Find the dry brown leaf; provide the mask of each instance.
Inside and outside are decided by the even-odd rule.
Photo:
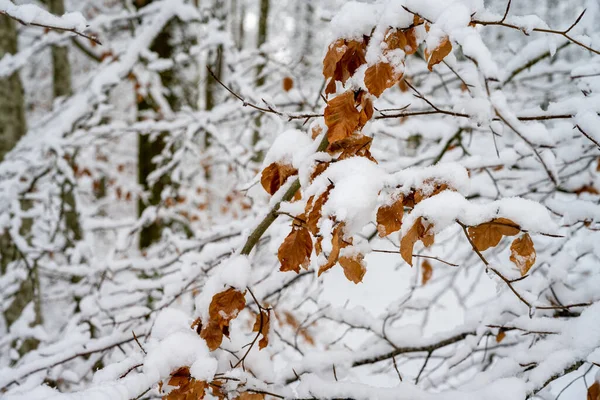
[[[355,107],[354,92],[348,91],[329,101],[325,110],[325,122],[328,128],[327,136],[330,144],[350,136],[356,130],[359,124],[360,114]]]
[[[330,45],[327,53],[324,59],[323,68],[323,74],[326,79],[331,79],[326,88],[326,94],[332,94],[336,91],[335,81],[339,81],[344,84],[348,78],[352,76],[358,67],[365,63],[366,41],[362,41],[352,40],[348,41],[340,39]]]
[[[522,237],[514,240],[511,246],[511,253],[510,260],[520,269],[522,277],[526,275],[535,262],[536,258],[536,253],[533,242],[529,234],[525,233]]]
[[[496,218],[491,221],[472,227],[468,227],[468,233],[476,249],[480,251],[484,251],[491,247],[495,247],[499,243],[503,236],[512,236],[517,235],[520,231],[519,226],[511,220],[504,218]]]
[[[286,181],[289,177],[295,175],[298,171],[291,166],[286,164],[280,164],[275,162],[266,167],[263,171],[261,177],[261,183],[264,189],[271,195],[275,194],[279,189]]]
[[[446,190],[455,190],[449,187],[446,183],[438,182],[433,179],[428,179],[424,181],[424,185],[431,186],[433,187],[432,190],[428,190],[426,193],[422,188],[417,189],[414,194],[414,203],[416,204],[420,203],[424,199],[432,197]]]
[[[499,332],[496,337],[496,343],[501,343],[506,336],[505,330],[504,329],[500,329]]]
[[[259,342],[259,349],[263,349],[268,345],[269,339],[268,339],[270,327],[270,313],[261,310],[261,314],[257,314],[256,320],[253,327],[253,332],[259,332],[262,336]]]
[[[597,381],[588,388],[587,396],[587,400],[600,400],[600,383]]]
[[[590,184],[591,185],[585,185],[573,191],[575,193],[578,195],[580,195],[583,193],[596,194],[600,194],[600,192],[594,186]]]
[[[208,387],[207,383],[203,381],[198,381],[191,377],[189,372],[189,368],[183,367],[173,373],[168,383],[169,386],[176,387],[163,397],[163,400],[199,400],[205,398],[205,391]],[[161,390],[162,392],[162,385],[160,385]]]
[[[403,200],[403,196],[400,196],[393,204],[381,206],[377,212],[377,227],[380,237],[384,237],[392,233],[397,231],[401,228],[404,209]]]
[[[418,217],[410,229],[401,239],[400,252],[402,257],[408,264],[412,266],[412,256],[415,243],[420,240],[424,245],[428,247],[432,245],[434,241],[434,236],[430,226],[426,228],[423,224],[422,217]]]
[[[431,265],[429,261],[428,260],[424,260],[421,266],[422,278],[422,285],[426,285],[431,278],[432,276],[433,270]]]
[[[345,242],[343,239],[343,230],[345,225],[344,222],[340,223],[334,228],[332,236],[332,250],[330,253],[326,264],[323,265],[319,268],[318,275],[319,276],[324,272],[328,270],[334,266],[338,260],[340,251],[342,248],[347,247],[350,243]]]
[[[309,264],[313,246],[312,240],[309,232],[306,227],[293,227],[292,231],[289,234],[279,248],[278,253],[278,258],[281,264],[280,271],[284,272],[291,271],[300,272],[300,267],[307,269]]]
[[[417,43],[416,32],[414,28],[411,28],[403,31],[401,30],[390,30],[387,35],[384,41],[387,45],[387,49],[383,51],[385,54],[393,50],[399,49],[404,51],[408,55],[414,54],[417,50],[418,46]]]
[[[357,254],[352,257],[347,257],[343,256],[339,258],[339,263],[342,267],[345,275],[347,279],[357,284],[361,282],[366,272],[366,267],[364,266],[363,259],[365,257],[361,254]]]
[[[221,344],[223,335],[229,336],[229,325],[230,321],[236,318],[239,312],[243,310],[245,306],[245,298],[243,293],[235,289],[230,288],[213,296],[209,309],[209,322],[203,328],[201,332],[201,337],[206,341],[209,348],[212,351],[216,350]]]
[[[401,79],[402,75],[394,71],[392,65],[386,62],[381,62],[371,66],[366,70],[365,75],[364,82],[369,92],[373,95],[378,97],[387,89],[395,85]]]
[[[365,126],[368,121],[372,118],[374,109],[371,98],[367,95],[363,95],[360,102],[361,108],[358,127],[360,129]],[[363,93],[365,92],[360,92]]]
[[[445,37],[437,47],[431,51],[428,49],[425,50],[425,57],[428,62],[428,68],[431,72],[434,65],[441,63],[446,56],[449,55],[452,50],[452,46],[448,38],[449,37]]]
[[[289,92],[294,86],[294,82],[292,78],[290,77],[285,77],[282,82],[283,89],[285,92]]]
[[[332,185],[327,190],[320,195],[313,204],[314,196],[310,198],[306,205],[307,225],[310,232],[315,236],[317,236],[319,232],[318,227],[318,223],[321,217],[322,209],[328,198]]]
[[[327,150],[331,155],[341,151],[341,153],[337,158],[338,161],[356,156],[365,157],[376,163],[377,162],[372,156],[370,152],[370,148],[373,139],[360,133],[355,133],[344,139],[330,145]]]

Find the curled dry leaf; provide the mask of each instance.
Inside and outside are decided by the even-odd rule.
[[[275,194],[279,189],[286,181],[289,177],[294,175],[298,172],[291,165],[275,163],[272,163],[263,170],[261,177],[261,183],[264,189],[271,195]]]
[[[390,88],[400,81],[402,74],[395,71],[393,66],[389,63],[385,62],[380,62],[370,66],[366,71],[364,81],[366,87],[371,94],[378,97],[387,89]]]
[[[344,256],[339,258],[339,263],[343,269],[345,275],[347,279],[357,284],[361,282],[366,272],[366,268],[363,261],[364,257],[362,254],[357,254],[351,257],[346,257]]]
[[[401,229],[403,213],[404,211],[403,198],[401,195],[393,204],[381,206],[377,212],[377,227],[380,237],[384,237]]]
[[[418,217],[408,232],[401,238],[400,249],[401,256],[408,264],[412,266],[412,256],[415,243],[420,240],[424,245],[428,247],[432,245],[434,241],[434,235],[431,229],[431,224],[426,228],[423,224],[423,217]]]
[[[445,37],[437,47],[432,50],[426,49],[425,52],[425,57],[428,63],[428,68],[431,72],[434,65],[441,63],[446,56],[449,55],[452,50],[452,46],[448,38],[449,37]]]
[[[426,285],[431,278],[432,276],[433,270],[429,260],[424,260],[421,266],[422,278],[422,285]]]
[[[330,187],[318,197],[316,201],[314,201],[314,196],[311,197],[307,203],[306,208],[307,222],[307,226],[310,232],[315,236],[317,236],[319,232],[318,227],[318,223],[321,217],[323,204],[324,205],[328,198],[330,190],[333,186],[330,185]]]
[[[336,92],[335,81],[339,81],[343,84],[351,77],[360,66],[366,62],[365,56],[367,43],[367,40],[360,41],[356,40],[348,40],[340,39],[330,45],[327,53],[324,59],[323,68],[323,74],[326,79],[331,79],[326,89],[326,94],[331,94]]]
[[[259,332],[262,336],[259,342],[259,349],[263,349],[268,345],[269,339],[268,339],[270,327],[270,313],[265,311],[261,310],[260,314],[257,315],[253,328],[253,332]]]
[[[221,345],[223,336],[229,336],[229,325],[230,321],[236,318],[239,312],[243,310],[245,306],[245,298],[243,293],[235,289],[230,288],[213,296],[209,309],[209,321],[203,328],[200,335],[206,341],[208,346],[211,351],[215,350]]]
[[[198,381],[191,377],[188,367],[183,367],[172,374],[170,379],[168,382],[168,386],[176,387],[163,397],[163,400],[199,400],[205,398],[205,392],[209,385],[203,381]],[[162,385],[160,385],[160,389],[162,392]]]
[[[384,55],[391,51],[398,49],[402,50],[408,55],[414,54],[417,50],[418,47],[415,27],[405,30],[390,29],[387,34],[384,40],[387,46],[386,50],[384,50]]]
[[[330,144],[342,140],[351,135],[359,127],[360,114],[355,107],[355,103],[354,92],[348,91],[329,101],[324,114],[326,124],[328,128],[327,136]]]
[[[285,77],[282,81],[282,85],[283,89],[285,92],[289,92],[294,86],[294,82],[292,78],[290,77]]]
[[[319,276],[324,272],[328,270],[334,266],[338,260],[341,249],[346,247],[352,243],[343,241],[343,230],[345,225],[344,222],[340,223],[334,228],[332,236],[332,250],[330,253],[326,264],[323,265],[319,268],[318,275]]]
[[[516,235],[520,232],[520,228],[517,224],[510,220],[505,218],[496,218],[491,221],[472,227],[468,227],[468,233],[476,249],[480,251],[484,251],[491,247],[495,247],[499,243],[503,236],[512,236]]]
[[[356,156],[365,157],[374,162],[377,162],[372,156],[370,152],[370,148],[373,139],[360,133],[355,133],[350,136],[340,141],[334,143],[329,146],[328,151],[329,153],[334,154],[341,151],[341,153],[337,158],[338,161]]]
[[[504,329],[500,329],[499,332],[496,337],[496,343],[501,343],[506,336],[505,330]]]
[[[526,275],[535,262],[536,258],[536,253],[533,242],[529,234],[525,233],[522,237],[514,240],[511,246],[511,254],[510,259],[519,269],[522,276]]]
[[[366,124],[372,118],[374,109],[371,97],[367,95],[365,91],[361,91],[358,99],[357,99],[360,104],[361,112],[360,110],[358,129],[362,129]]]
[[[284,272],[291,271],[300,272],[300,267],[307,269],[309,264],[313,246],[312,240],[309,232],[306,227],[293,227],[291,231],[279,248],[278,253],[278,258],[281,264],[280,271]]]

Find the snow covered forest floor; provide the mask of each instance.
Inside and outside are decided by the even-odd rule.
[[[215,399],[600,400],[600,0],[360,0],[0,0],[0,398],[10,400]]]

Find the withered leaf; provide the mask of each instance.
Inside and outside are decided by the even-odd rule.
[[[597,381],[588,388],[587,396],[587,400],[600,400],[600,383]]]
[[[402,50],[408,55],[414,54],[417,50],[418,46],[417,43],[416,32],[414,28],[411,28],[403,31],[401,30],[389,30],[384,40],[387,45],[387,49],[384,51],[384,55],[390,51],[398,49]]]
[[[401,195],[395,202],[390,205],[385,205],[380,207],[377,212],[377,227],[380,237],[384,237],[401,229],[403,213],[404,211],[403,198]]]
[[[522,237],[514,240],[511,246],[511,254],[510,259],[519,269],[522,276],[526,275],[535,262],[536,258],[536,253],[533,242],[529,234],[525,233]]]
[[[332,235],[332,250],[330,253],[326,264],[323,265],[319,268],[318,275],[319,276],[324,272],[328,270],[334,266],[338,260],[340,251],[343,248],[347,247],[350,243],[345,242],[343,239],[343,231],[345,224],[342,222],[337,225],[334,229]]]
[[[420,240],[424,245],[428,247],[432,245],[434,241],[434,236],[431,229],[431,226],[425,228],[422,221],[422,217],[418,217],[408,232],[401,238],[400,249],[401,256],[408,264],[412,266],[412,256],[415,243]]]
[[[425,52],[425,57],[428,62],[428,68],[431,72],[434,65],[441,63],[446,56],[452,51],[452,46],[447,36],[441,42],[436,48],[432,50],[426,49]]]
[[[223,335],[228,336],[229,330],[229,325],[230,321],[236,318],[239,312],[243,310],[245,306],[245,298],[243,293],[233,288],[230,288],[213,296],[209,309],[209,319],[208,324],[201,330],[201,337],[206,341],[209,348],[212,351],[216,350],[221,344]]]
[[[366,62],[365,56],[367,41],[347,40],[340,39],[331,44],[324,60],[323,74],[326,79],[331,79],[326,89],[326,94],[330,94],[335,92],[335,81],[339,81],[344,84],[355,72],[360,66]]]
[[[354,92],[348,91],[329,101],[324,114],[326,124],[328,128],[327,136],[330,144],[350,136],[356,130],[359,124],[360,114],[355,107]]]
[[[174,387],[176,387],[163,397],[163,400],[199,400],[205,398],[205,391],[208,387],[207,383],[203,381],[198,381],[191,377],[189,372],[189,368],[185,367],[181,368],[171,375],[168,385]],[[162,392],[162,385],[161,390]]]
[[[326,79],[333,78],[337,65],[344,55],[347,49],[344,39],[339,39],[333,43],[329,46],[327,54],[324,58],[323,65],[323,74]]]
[[[253,328],[253,332],[259,332],[262,336],[259,342],[259,349],[265,348],[268,344],[269,340],[268,335],[269,337],[270,321],[270,313],[265,311],[261,310],[260,314],[257,314],[256,320]]]
[[[280,271],[284,272],[291,271],[300,272],[300,267],[307,268],[309,264],[313,246],[312,240],[309,232],[306,227],[293,227],[292,231],[289,234],[279,248],[278,253],[278,258],[281,264]]]
[[[323,205],[326,203],[332,186],[330,186],[327,190],[320,195],[313,204],[314,196],[309,199],[306,206],[307,226],[311,233],[315,236],[318,234],[318,223],[321,217]]]
[[[297,170],[290,165],[277,163],[275,162],[266,167],[263,171],[261,177],[261,183],[264,189],[271,195],[275,194],[279,189],[286,181],[289,177],[296,174]]]
[[[424,260],[421,266],[422,278],[422,285],[426,285],[429,280],[431,279],[433,271],[432,267],[429,261],[428,260]]]
[[[339,258],[339,263],[342,267],[345,275],[347,279],[357,284],[361,282],[366,272],[366,268],[363,263],[364,256],[361,254],[357,254],[351,257],[347,257],[343,256]]]
[[[282,82],[283,89],[285,92],[289,92],[293,87],[294,86],[294,82],[292,78],[290,77],[284,77],[283,81]]]
[[[519,226],[511,220],[504,218],[496,218],[491,221],[472,227],[468,227],[468,233],[476,249],[480,251],[484,251],[491,247],[495,247],[499,243],[503,236],[512,236],[517,235],[520,231]]]
[[[505,330],[504,329],[500,329],[496,337],[496,343],[501,343],[504,339],[506,336]]]
[[[329,153],[333,154],[341,150],[341,154],[337,158],[338,161],[356,156],[365,157],[376,163],[377,162],[372,156],[370,152],[370,148],[373,139],[360,133],[355,133],[350,136],[340,141],[331,144],[327,149]]]
[[[380,62],[371,66],[366,70],[364,82],[369,92],[374,96],[378,97],[387,89],[395,85],[401,79],[402,75],[394,71],[392,65],[386,62]]]
[[[369,96],[363,95],[360,102],[361,108],[359,119],[359,123],[358,127],[359,129],[365,126],[368,121],[372,118],[374,109],[371,98]]]

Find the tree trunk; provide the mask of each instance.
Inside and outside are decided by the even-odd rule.
[[[15,146],[18,141],[26,132],[26,125],[24,109],[24,96],[23,89],[18,72],[14,72],[10,77],[0,79],[0,161],[2,161],[7,153]],[[14,21],[6,16],[0,15],[0,60],[6,54],[15,54],[17,51],[17,31]]]
[[[269,16],[270,0],[260,0],[260,10],[258,26],[257,44],[256,45],[258,50],[260,51],[261,46],[266,42],[268,33],[268,20]],[[262,114],[255,118],[255,128],[253,134],[252,143],[254,147],[260,140],[260,130],[262,123],[261,118]],[[266,63],[260,63],[256,72],[256,86],[259,87],[263,86],[265,82],[265,78],[262,74]],[[264,151],[260,150],[254,154],[253,161],[260,163],[264,157]]]
[[[71,74],[71,67],[68,56],[68,49],[64,46],[52,46],[53,78],[53,89],[54,97],[66,97],[72,95]],[[49,11],[56,15],[62,15],[65,13],[64,0],[47,0]]]
[[[152,159],[161,154],[165,147],[165,138],[168,133],[164,132],[152,139],[149,134],[139,134],[138,155],[138,181],[145,193],[149,193],[147,199],[139,198],[138,203],[138,212],[140,216],[148,206],[156,206],[160,204],[162,192],[169,182],[167,175],[162,177],[151,186],[148,180],[149,175],[157,168]],[[169,23],[155,39],[150,49],[161,58],[168,59],[172,57],[174,51],[171,41],[171,32],[172,23]],[[161,221],[155,221],[150,225],[143,227],[140,233],[140,241],[139,246],[143,249],[148,247],[160,239],[163,228]],[[162,83],[165,88],[172,88],[176,82],[173,70],[167,70],[160,73]],[[151,99],[146,98],[139,102],[138,107],[139,112],[154,108]],[[136,0],[136,7],[141,8],[154,0]],[[175,109],[175,97],[171,94],[166,96],[171,108]]]

